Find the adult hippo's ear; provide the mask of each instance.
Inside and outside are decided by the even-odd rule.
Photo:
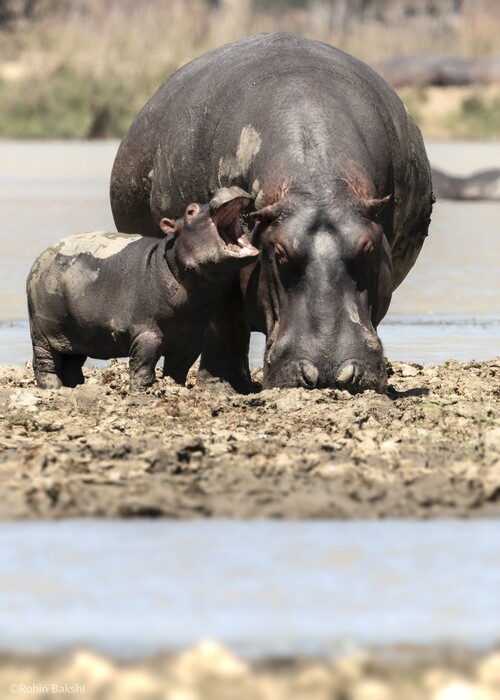
[[[366,217],[372,220],[375,220],[389,202],[392,196],[391,193],[385,197],[378,199],[376,198],[366,199],[362,201],[362,205],[363,213]]]
[[[267,224],[271,223],[277,219],[283,214],[284,208],[284,204],[282,200],[280,200],[272,204],[266,206],[256,211],[251,213],[251,216],[259,222]]]

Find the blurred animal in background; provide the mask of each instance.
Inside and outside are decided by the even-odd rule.
[[[437,199],[463,200],[477,200],[475,201],[487,200],[500,201],[500,168],[487,169],[479,171],[466,176],[459,176],[448,174],[437,168],[432,167],[432,173],[433,189]]]

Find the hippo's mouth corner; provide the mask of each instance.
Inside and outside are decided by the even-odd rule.
[[[220,206],[212,214],[212,219],[217,229],[219,237],[224,247],[225,252],[233,256],[241,258],[246,257],[256,257],[260,252],[248,242],[243,232],[239,218],[240,212],[248,206],[251,200],[243,197],[239,197],[227,203]]]

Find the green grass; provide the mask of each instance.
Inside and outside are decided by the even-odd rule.
[[[48,138],[118,137],[123,135],[137,112],[152,94],[161,81],[156,82],[152,79],[142,81],[140,88],[135,84],[126,84],[118,75],[108,74],[103,77],[81,73],[70,67],[63,67],[47,77],[32,76],[15,83],[0,82],[0,133],[3,137]]]
[[[487,138],[500,137],[500,95],[490,100],[485,99],[479,94],[474,94],[463,99],[459,112],[450,116],[448,123],[449,128],[455,136],[481,138]]]
[[[419,87],[403,90],[401,96],[408,111],[417,124],[421,124],[422,120],[422,111],[428,99],[427,90],[425,86],[417,86]]]

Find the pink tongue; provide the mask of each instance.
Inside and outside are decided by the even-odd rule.
[[[244,241],[242,237],[241,237],[237,240],[237,244],[240,248],[242,252],[247,252],[253,254],[255,254],[257,251],[254,246],[253,246],[249,243],[245,241]]]

